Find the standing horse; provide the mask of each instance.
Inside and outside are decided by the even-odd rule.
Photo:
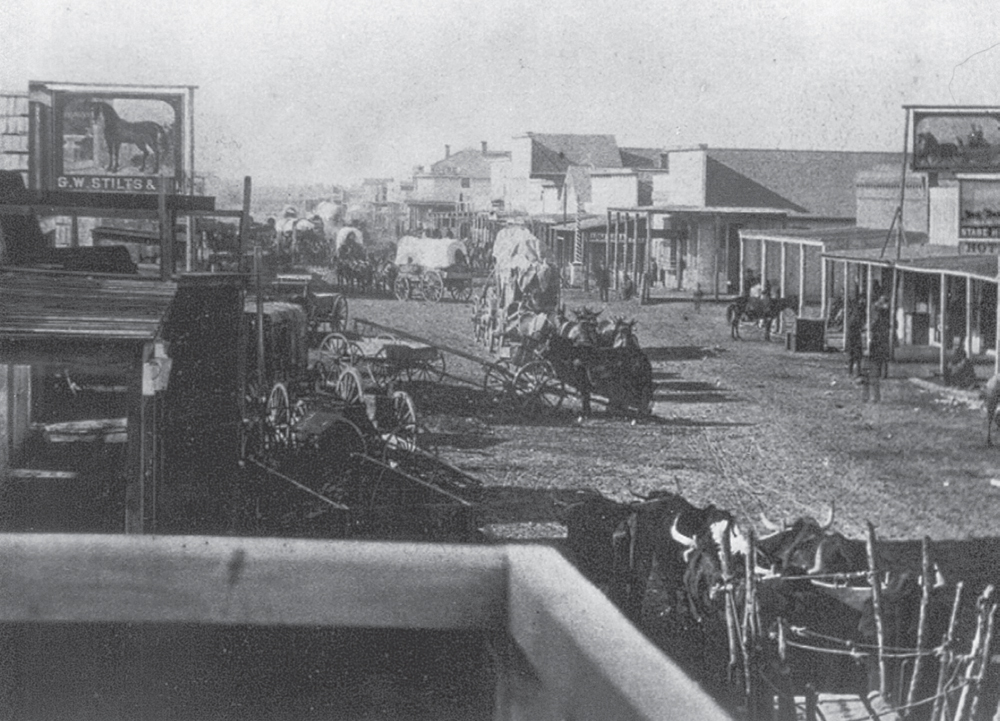
[[[774,321],[786,310],[793,310],[798,308],[798,296],[793,294],[782,298],[773,299],[766,295],[756,298],[741,296],[735,299],[727,308],[727,319],[730,325],[731,337],[735,340],[741,340],[739,325],[742,321],[759,322],[763,328],[765,340],[770,340],[771,330]]]
[[[159,173],[161,149],[165,150],[167,146],[167,133],[160,124],[150,121],[131,122],[123,120],[109,103],[95,102],[92,104],[94,121],[103,120],[105,140],[110,160],[106,169],[110,172],[117,172],[120,168],[119,156],[121,144],[132,144],[143,153],[140,171],[145,171],[148,157],[152,153],[154,161],[152,173]]]

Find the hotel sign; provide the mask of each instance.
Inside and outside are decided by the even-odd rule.
[[[994,240],[973,241],[967,240],[963,240],[959,241],[958,251],[960,255],[1000,255],[1000,236]]]

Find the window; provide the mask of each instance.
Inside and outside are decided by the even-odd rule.
[[[660,153],[660,169],[664,170],[669,172],[669,153]]]
[[[470,188],[471,186],[471,179],[466,177],[461,179],[461,187],[464,188]]]

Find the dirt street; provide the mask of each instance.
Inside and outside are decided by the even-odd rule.
[[[913,376],[928,377],[928,366],[892,365],[889,379],[881,382],[882,403],[864,403],[862,387],[849,378],[843,353],[794,353],[786,350],[783,334],[768,344],[755,329],[745,329],[743,342],[730,340],[724,304],[706,301],[698,311],[689,299],[655,298],[652,305],[616,301],[603,308],[602,319],[620,315],[637,320],[636,335],[653,364],[656,387],[653,418],[636,422],[608,415],[600,406],[585,420],[575,399],[555,413],[540,419],[499,412],[471,388],[426,387],[416,395],[426,438],[449,461],[484,481],[491,501],[485,520],[497,524],[552,520],[552,490],[593,488],[621,500],[657,489],[679,491],[695,504],[713,502],[758,525],[762,510],[774,521],[810,514],[822,519],[835,501],[837,529],[860,538],[869,520],[885,538],[954,538],[995,535],[1000,512],[1000,489],[990,482],[1000,476],[1000,448],[985,447],[985,414],[979,403],[957,402],[909,380]],[[472,338],[471,305],[447,301],[438,303],[350,298],[350,317],[375,321],[487,359],[492,356]],[[449,354],[447,372],[481,382],[482,368]],[[571,290],[563,295],[567,308],[602,307],[595,295]],[[978,375],[985,380],[993,368],[980,365]]]

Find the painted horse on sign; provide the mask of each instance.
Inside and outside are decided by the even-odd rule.
[[[123,144],[133,144],[142,154],[142,163],[139,171],[145,172],[148,158],[152,153],[153,159],[151,173],[159,173],[161,153],[167,150],[167,133],[161,125],[152,121],[143,121],[133,122],[122,119],[111,105],[105,102],[95,102],[92,104],[94,121],[102,123],[104,136],[109,158],[107,169],[111,173],[120,170],[120,149]]]

